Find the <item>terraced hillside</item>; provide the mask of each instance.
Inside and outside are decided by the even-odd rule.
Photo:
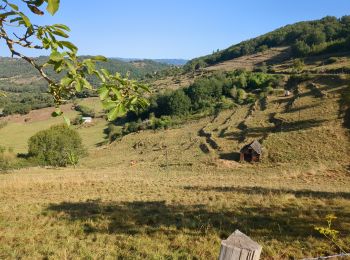
[[[281,94],[272,95],[249,106],[240,106],[222,112],[212,118],[207,118],[189,123],[177,129],[154,132],[146,131],[126,136],[115,144],[124,154],[127,150],[128,157],[137,162],[139,157],[151,164],[165,165],[164,153],[167,153],[169,163],[177,165],[185,164],[194,165],[198,164],[201,160],[214,159],[238,160],[238,152],[243,145],[258,139],[264,146],[263,164],[288,163],[302,164],[317,163],[331,165],[344,165],[350,160],[349,153],[349,141],[346,128],[342,125],[344,120],[340,110],[341,94],[348,85],[348,80],[342,76],[318,76],[310,80],[305,81],[291,89],[292,96],[285,97]],[[122,154],[116,158],[123,158]]]

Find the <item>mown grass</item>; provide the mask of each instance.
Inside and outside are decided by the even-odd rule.
[[[290,171],[280,168],[265,169],[255,166],[248,166],[243,169],[226,171],[211,168],[200,171],[163,171],[129,167],[101,169],[97,171],[82,168],[78,169],[61,169],[55,170],[31,169],[0,176],[0,231],[0,258],[5,259],[21,258],[82,259],[217,259],[221,241],[237,228],[263,245],[263,259],[296,259],[308,256],[326,255],[338,251],[329,242],[315,232],[314,225],[324,225],[324,219],[327,214],[332,213],[339,217],[334,226],[338,231],[346,249],[350,249],[350,193],[349,176],[341,171],[330,173],[321,169],[312,173],[304,169]],[[312,184],[303,181],[311,175],[313,179]]]

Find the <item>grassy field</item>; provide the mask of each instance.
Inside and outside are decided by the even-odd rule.
[[[90,151],[77,168],[56,169],[34,168],[24,169],[0,175],[0,259],[216,259],[219,253],[220,242],[238,228],[263,246],[262,259],[295,259],[336,253],[340,250],[315,230],[315,226],[326,226],[325,216],[332,213],[338,217],[334,222],[334,228],[339,231],[340,246],[350,252],[350,146],[348,129],[343,127],[344,119],[340,106],[341,93],[349,82],[343,77],[318,77],[312,80],[317,86],[311,88],[308,81],[298,86],[298,93],[289,97],[271,96],[265,102],[224,111],[215,116],[190,122],[176,128],[162,131],[144,131],[128,135],[109,145],[95,147],[103,138],[104,120],[98,121],[94,126],[78,129]],[[259,139],[264,147],[263,161],[258,164],[236,163],[239,148],[253,139]],[[0,133],[3,141],[17,139],[14,123],[9,123]],[[12,126],[14,131],[6,130]]]
[[[221,241],[237,228],[258,241],[263,247],[263,259],[296,259],[309,256],[326,255],[337,251],[331,244],[314,230],[314,226],[325,226],[325,215],[332,213],[338,217],[334,224],[344,242],[344,247],[350,243],[350,182],[349,175],[342,171],[328,171],[323,168],[298,169],[288,170],[283,167],[267,168],[249,165],[239,169],[221,170],[214,167],[206,167],[199,170],[160,170],[129,166],[114,168],[110,167],[93,170],[85,168],[48,170],[44,169],[29,169],[7,175],[0,175],[0,200],[1,204],[0,217],[0,259],[7,259],[144,259],[217,259]]]
[[[11,116],[1,120],[8,122],[6,126],[0,129],[0,146],[4,146],[8,148],[12,148],[15,153],[27,153],[27,143],[30,137],[39,131],[46,129],[53,125],[64,123],[63,117],[52,118],[51,113],[56,109],[52,108],[44,108],[46,109],[34,110],[27,115],[17,115]],[[82,138],[85,146],[89,149],[93,148],[105,141],[105,135],[103,134],[103,130],[107,125],[106,119],[98,118],[94,120],[93,124],[89,125],[76,127]],[[96,98],[91,98],[87,99],[81,100],[78,103],[89,107],[95,110],[98,116],[101,112],[102,108],[99,102]],[[73,105],[69,104],[63,106],[62,109],[67,117],[73,120],[79,113],[71,109]]]

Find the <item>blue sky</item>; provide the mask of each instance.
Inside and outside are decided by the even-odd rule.
[[[328,15],[339,17],[350,13],[350,0],[222,0],[117,0],[61,0],[61,7],[58,13],[53,17],[46,16],[35,18],[35,22],[40,24],[63,23],[71,27],[71,41],[79,47],[79,54],[104,55],[110,57],[165,58],[192,58],[210,53],[217,49],[222,49],[239,42],[259,35],[285,25],[300,21],[318,19]],[[0,56],[8,55],[7,51],[0,47]],[[26,53],[34,56],[40,54],[36,52]],[[15,2],[19,0],[11,0]]]

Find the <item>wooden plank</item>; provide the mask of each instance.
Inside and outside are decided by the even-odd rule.
[[[221,248],[219,258],[219,260],[259,260],[261,255],[262,247],[256,242],[238,230],[237,230],[226,239],[221,242]]]

